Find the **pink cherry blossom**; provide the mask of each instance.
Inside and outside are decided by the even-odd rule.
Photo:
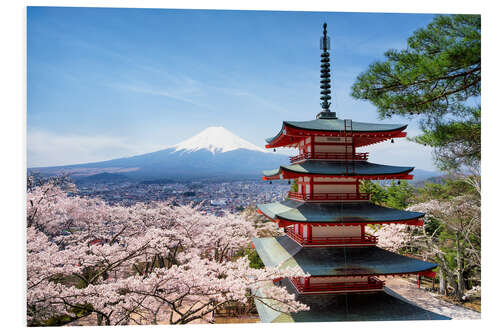
[[[268,282],[274,279],[290,276],[308,276],[301,271],[275,268],[250,269],[248,257],[236,257],[238,252],[249,247],[251,238],[262,232],[274,230],[267,225],[257,226],[243,216],[227,213],[222,217],[205,214],[194,206],[174,206],[167,202],[140,203],[130,207],[108,205],[104,201],[71,195],[57,184],[48,183],[28,189],[27,198],[27,317],[29,325],[39,324],[52,317],[66,315],[76,319],[75,309],[80,309],[80,315],[96,313],[100,325],[153,324],[164,321],[174,324],[185,324],[197,319],[209,320],[215,310],[231,302],[247,303],[251,299],[272,299],[280,311],[293,312],[309,309],[284,289]]]

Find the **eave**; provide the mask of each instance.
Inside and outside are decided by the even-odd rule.
[[[372,203],[360,203],[356,204],[350,203],[301,203],[291,200],[284,200],[286,201],[258,205],[258,213],[279,224],[279,227],[285,227],[296,224],[301,224],[315,226],[343,226],[348,225],[353,226],[375,224],[402,224],[418,226],[423,226],[425,213],[399,210],[391,208],[379,206]],[[342,209],[338,209],[341,205]]]
[[[437,267],[436,264],[405,256],[382,249],[375,246],[357,247],[303,247],[287,236],[278,236],[280,237],[254,238],[252,241],[259,256],[267,267],[274,267],[299,269],[312,276],[335,276],[339,277],[356,276],[381,276],[403,274],[414,274],[431,270]]]
[[[337,130],[331,131],[305,129],[297,128],[284,122],[282,128],[278,134],[274,137],[266,140],[267,141],[266,148],[289,147],[297,146],[299,142],[305,138],[313,136],[336,137],[341,137],[346,136],[345,132]],[[355,131],[349,132],[349,136],[353,136],[354,146],[359,147],[373,144],[394,138],[406,137],[406,132],[402,132],[407,126],[405,125],[397,129],[388,131]]]
[[[414,168],[410,167],[382,165],[365,161],[334,161],[312,160],[306,160],[302,162],[280,167],[276,169],[263,171],[264,176],[262,180],[288,179],[292,179],[304,176],[312,176],[333,178],[381,179],[411,179],[414,177],[409,174]]]
[[[261,180],[267,181],[283,179],[293,179],[298,178],[304,176],[312,175],[320,177],[331,178],[353,178],[361,180],[386,180],[390,179],[409,180],[413,180],[413,175],[408,174],[413,170],[406,172],[402,173],[390,174],[358,175],[354,174],[346,174],[332,175],[321,173],[303,173],[284,170],[280,167],[279,171],[276,175],[270,176],[263,176]]]

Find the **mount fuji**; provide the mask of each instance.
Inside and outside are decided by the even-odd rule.
[[[207,150],[214,154],[227,152],[240,149],[245,149],[267,153],[269,152],[237,136],[223,127],[209,127],[196,135],[188,139],[168,148],[175,148],[174,152],[184,151],[189,153],[201,150]]]
[[[209,127],[198,134],[175,145],[169,146],[165,149],[150,153],[100,162],[53,167],[33,168],[29,170],[38,172],[44,175],[67,173],[76,180],[86,178],[94,179],[133,180],[146,180],[165,179],[178,180],[211,179],[217,180],[230,179],[256,179],[260,178],[262,170],[275,168],[279,165],[288,164],[288,156],[269,152],[239,137],[223,127]]]

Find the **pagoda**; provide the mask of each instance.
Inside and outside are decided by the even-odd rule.
[[[253,239],[253,245],[265,265],[271,267],[300,268],[311,276],[307,278],[290,277],[273,283],[283,286],[297,295],[297,299],[310,306],[310,310],[296,313],[282,313],[271,307],[255,302],[262,322],[392,320],[442,319],[446,318],[413,305],[385,290],[383,278],[389,276],[430,273],[437,265],[398,254],[377,247],[377,237],[366,233],[366,225],[399,224],[423,226],[423,213],[406,211],[384,207],[371,203],[369,194],[360,192],[360,180],[390,180],[412,179],[413,167],[384,165],[368,162],[368,153],[357,150],[369,145],[406,136],[405,130],[408,125],[367,123],[338,118],[335,112],[330,111],[331,104],[330,45],[325,22],[321,39],[321,101],[322,111],[317,114],[316,119],[308,121],[284,121],[278,134],[267,140],[266,148],[288,147],[298,149],[298,155],[290,158],[290,165],[263,172],[263,180],[294,180],[297,185],[284,201],[258,205],[258,211],[279,225],[286,232],[283,236]]]

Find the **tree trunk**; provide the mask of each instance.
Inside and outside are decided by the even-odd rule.
[[[456,272],[457,276],[457,287],[455,293],[458,298],[458,299],[462,300],[463,295],[464,297],[465,287],[463,273],[464,269],[464,265],[461,250],[460,238],[460,234],[457,230],[456,235],[456,246],[457,268]]]
[[[447,285],[445,275],[441,267],[439,269],[439,293],[442,295],[446,295],[447,291]]]
[[[440,264],[439,263],[440,271],[444,276],[445,286],[445,295],[449,295],[447,293],[447,283],[451,284],[455,294],[457,293],[458,287],[455,274],[454,273],[449,266],[448,268],[447,266],[447,262],[443,255],[441,254],[437,254],[437,257]],[[441,286],[441,281],[440,284]]]
[[[102,317],[102,315],[98,313],[97,316],[97,324],[98,326],[102,326],[103,315]]]

